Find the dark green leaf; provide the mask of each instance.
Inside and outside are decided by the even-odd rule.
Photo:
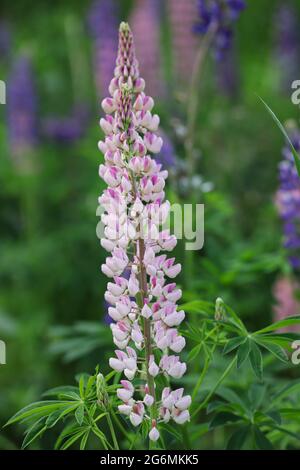
[[[251,341],[249,358],[251,366],[255,374],[259,379],[260,380],[262,380],[263,376],[263,362],[262,355],[258,347],[254,342],[255,341]]]
[[[254,434],[256,446],[261,450],[271,450],[273,449],[273,445],[272,444],[262,431],[256,426],[254,426]]]
[[[230,423],[238,421],[241,419],[240,417],[235,415],[231,413],[226,412],[223,412],[216,414],[209,424],[209,429],[211,429]]]
[[[249,433],[249,426],[245,427],[239,427],[231,436],[227,444],[227,450],[238,450],[242,449],[243,444],[244,444]]]
[[[76,410],[75,415],[76,420],[80,426],[82,425],[84,417],[84,410],[85,412],[84,404],[82,404],[78,406]]]
[[[246,337],[242,336],[238,336],[238,337],[233,338],[228,341],[224,348],[223,353],[225,355],[237,348],[240,345],[244,342],[246,341]]]
[[[247,359],[249,355],[250,351],[250,342],[248,338],[243,344],[239,347],[237,355],[237,368],[239,369],[242,365]]]

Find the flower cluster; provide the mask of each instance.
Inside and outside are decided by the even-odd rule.
[[[300,180],[295,165],[293,156],[290,149],[287,145],[283,150],[283,159],[279,166],[280,187],[276,196],[276,201],[279,213],[283,221],[284,239],[284,247],[288,250],[289,256],[289,261],[293,269],[300,269],[300,257],[299,253],[300,245],[300,232],[299,228],[300,216]],[[300,131],[295,128],[290,131],[290,137],[294,146],[297,151],[300,149]]]
[[[101,217],[105,228],[101,244],[110,253],[101,269],[112,281],[108,283],[105,298],[110,305],[108,313],[114,321],[111,325],[113,340],[118,349],[109,364],[114,370],[124,373],[126,380],[121,381],[122,387],[116,392],[121,402],[119,412],[127,415],[134,426],[138,426],[146,418],[150,424],[149,438],[154,441],[159,439],[158,422],[168,422],[171,418],[182,424],[189,419],[188,408],[191,398],[183,395],[183,388],[172,392],[166,387],[159,399],[154,378],[159,374],[176,378],[182,377],[186,370],[186,364],[180,361],[178,354],[185,346],[185,339],[178,333],[177,328],[185,317],[184,311],[178,310],[177,303],[182,294],[176,283],[166,281],[177,276],[182,267],[173,258],[169,258],[162,252],[173,250],[177,239],[161,226],[168,216],[170,204],[164,201],[164,189],[167,172],[150,156],[161,151],[162,139],[156,133],[159,123],[159,117],[151,112],[154,105],[153,99],[144,93],[145,82],[139,75],[139,68],[135,53],[132,33],[127,23],[121,23],[119,31],[119,46],[114,76],[109,87],[110,97],[103,100],[102,106],[107,115],[99,121],[106,139],[99,142],[99,148],[104,154],[105,164],[100,165],[99,174],[109,186],[98,200],[105,211]],[[129,276],[123,277],[124,270],[130,270]],[[139,386],[134,385],[135,378]]]
[[[222,59],[224,52],[230,48],[233,34],[232,23],[238,19],[241,12],[246,6],[245,0],[198,0],[198,5],[199,19],[195,27],[195,32],[202,34],[206,34],[211,28],[215,28],[214,51],[216,59]]]

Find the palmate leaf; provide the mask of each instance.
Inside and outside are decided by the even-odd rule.
[[[239,369],[242,365],[247,359],[249,355],[251,348],[250,340],[249,339],[245,339],[247,340],[243,343],[241,345],[238,350],[237,357],[237,368]]]
[[[296,150],[286,130],[280,121],[272,110],[267,104],[260,96],[259,98],[262,102],[269,113],[279,128],[286,139],[290,147],[294,159],[297,172],[300,177],[300,156],[298,152]]]
[[[235,431],[231,436],[228,441],[226,449],[229,450],[238,450],[242,449],[243,445],[250,434],[250,426],[245,426],[241,427],[238,427]]]
[[[246,341],[247,338],[244,336],[237,336],[237,337],[230,339],[226,344],[223,350],[223,354],[225,355],[237,348],[239,346]]]
[[[263,380],[263,362],[262,355],[259,348],[258,347],[254,342],[255,341],[251,341],[250,344],[250,350],[249,357],[250,363],[255,374],[257,376],[259,380]]]
[[[271,442],[266,436],[257,426],[253,426],[253,428],[255,443],[258,449],[263,450],[273,450],[273,446]]]
[[[56,400],[58,401],[52,400],[54,401],[42,401],[33,403],[25,407],[19,411],[11,418],[9,420],[4,426],[10,425],[14,423],[24,421],[28,419],[38,418],[44,416],[49,416],[53,412],[57,410],[65,408],[67,406],[75,404],[71,402]]]
[[[25,437],[22,443],[22,449],[24,449],[30,445],[33,441],[42,436],[42,434],[46,431],[47,427],[45,423],[45,417],[42,417],[26,430]]]
[[[299,382],[295,382],[291,384],[289,384],[283,387],[283,388],[273,395],[272,399],[272,403],[274,404],[278,402],[283,399],[283,398],[288,397],[295,393],[300,393],[300,380]]]
[[[216,414],[209,424],[209,429],[211,430],[217,427],[236,422],[242,419],[241,418],[241,417],[229,412],[221,412],[217,414]]]
[[[261,336],[262,337],[255,337],[255,340],[258,344],[269,352],[281,361],[285,363],[289,363],[288,357],[284,349],[276,344],[273,343],[271,339]]]
[[[297,316],[290,316],[284,319],[274,323],[262,329],[255,332],[254,335],[258,335],[278,330],[280,329],[290,327],[288,326],[300,325],[300,315],[295,315]]]

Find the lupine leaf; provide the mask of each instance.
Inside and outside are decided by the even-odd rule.
[[[249,357],[250,363],[255,374],[259,379],[260,380],[262,380],[263,376],[263,362],[262,355],[259,348],[258,347],[254,342],[255,341],[251,341]]]
[[[237,368],[239,369],[242,365],[247,359],[249,355],[250,351],[250,342],[248,338],[243,344],[239,347],[237,355]]]
[[[225,355],[232,351],[242,344],[242,343],[246,341],[247,338],[243,336],[239,336],[229,340],[226,344],[223,350],[223,354]]]
[[[279,128],[286,139],[290,147],[294,159],[297,172],[300,177],[300,157],[293,144],[286,130],[280,121],[272,110],[267,104],[260,96],[259,98],[262,102]]]
[[[274,323],[262,329],[255,332],[254,335],[265,333],[272,331],[278,330],[282,328],[287,328],[285,327],[296,325],[300,325],[300,315],[296,315],[294,316],[290,316],[284,319]]]

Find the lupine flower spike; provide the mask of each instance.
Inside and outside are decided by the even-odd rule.
[[[98,144],[104,155],[105,163],[100,165],[99,174],[109,186],[98,200],[106,212],[101,216],[106,229],[101,244],[110,253],[101,269],[110,279],[105,296],[110,305],[109,314],[114,321],[111,325],[113,340],[118,349],[109,361],[111,367],[125,376],[116,394],[120,400],[119,412],[127,416],[134,426],[139,426],[144,420],[148,420],[149,438],[153,441],[159,440],[159,423],[171,420],[181,424],[189,420],[190,396],[185,396],[182,388],[173,391],[165,386],[160,396],[156,381],[158,374],[180,379],[186,370],[186,364],[181,361],[178,355],[185,345],[185,340],[175,328],[183,321],[185,314],[183,310],[178,311],[176,303],[182,294],[174,282],[166,281],[176,277],[182,267],[175,263],[175,258],[168,258],[162,251],[170,251],[176,246],[176,238],[165,230],[160,230],[160,226],[167,218],[170,206],[169,202],[164,200],[164,189],[167,172],[150,156],[161,151],[162,139],[156,135],[160,118],[151,112],[154,105],[153,99],[144,93],[145,82],[139,75],[138,63],[136,58],[132,33],[127,23],[121,23],[119,31],[119,45],[114,76],[109,87],[110,97],[103,100],[102,107],[107,116],[99,121],[106,138]],[[121,277],[125,269],[130,269],[129,279]]]

